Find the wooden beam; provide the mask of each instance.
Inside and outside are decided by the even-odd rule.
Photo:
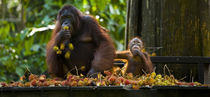
[[[198,56],[151,56],[151,59],[153,63],[164,64],[174,64],[172,63],[177,64],[210,64],[210,57]]]
[[[151,61],[155,64],[210,64],[210,57],[198,56],[151,56]],[[120,62],[117,62],[118,65]]]

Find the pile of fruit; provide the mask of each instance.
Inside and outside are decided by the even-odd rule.
[[[51,87],[58,86],[123,86],[128,85],[135,89],[139,89],[142,86],[173,86],[177,85],[196,86],[201,86],[203,85],[197,82],[192,82],[188,83],[184,82],[180,82],[179,80],[175,79],[173,75],[167,76],[169,75],[165,75],[163,76],[154,72],[150,73],[152,74],[147,74],[137,77],[139,76],[133,76],[133,74],[132,73],[124,74],[123,76],[109,71],[104,71],[104,73],[103,75],[100,73],[97,74],[97,78],[92,78],[84,77],[82,74],[78,76],[78,75],[67,74],[66,80],[62,80],[54,78],[55,79],[50,78],[46,78],[46,76],[44,75],[40,75],[40,76],[32,74],[31,73],[28,77],[22,76],[19,81],[10,83],[0,82],[0,87],[32,87],[51,86]]]

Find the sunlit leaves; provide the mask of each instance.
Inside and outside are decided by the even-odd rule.
[[[8,8],[8,13],[13,17],[17,18],[21,15],[21,10],[17,10],[21,4],[23,4],[24,12],[25,28],[20,31],[16,29],[20,29],[20,23],[7,21],[0,21],[0,77],[0,81],[11,80],[16,80],[16,75],[22,75],[24,70],[26,69],[25,66],[32,72],[38,74],[46,71],[47,66],[45,62],[46,50],[46,45],[49,40],[51,35],[51,31],[50,29],[42,31],[36,31],[36,33],[29,35],[32,32],[33,28],[37,28],[37,29],[45,27],[49,25],[55,24],[55,22],[58,10],[65,4],[71,4],[76,7],[84,13],[93,15],[99,22],[99,23],[110,31],[109,33],[113,40],[117,49],[122,51],[124,40],[125,23],[126,11],[126,0],[38,0],[20,0],[24,2],[21,2],[18,0],[5,0],[12,6]]]

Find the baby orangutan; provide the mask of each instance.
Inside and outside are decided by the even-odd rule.
[[[144,48],[143,43],[140,38],[136,37],[132,39],[129,43],[129,50],[124,51],[116,52],[117,56],[117,58],[123,59],[127,59],[128,60],[128,64],[126,64],[124,71],[127,73],[133,73],[135,75],[141,75],[145,72],[147,73],[151,73],[153,69],[153,66],[149,56],[148,53],[144,52],[142,52],[143,48]]]

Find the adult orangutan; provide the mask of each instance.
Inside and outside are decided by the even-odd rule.
[[[140,75],[144,73],[142,72],[151,73],[153,69],[152,61],[151,63],[150,57],[147,52],[142,52],[143,47],[143,43],[140,38],[136,37],[132,39],[129,43],[129,50],[119,52],[115,53],[117,54],[116,58],[128,59],[128,63],[126,67],[125,65],[125,70],[123,70],[127,73],[133,73],[135,75]]]
[[[48,65],[48,72],[52,75],[63,78],[67,72],[70,72],[74,74],[78,73],[78,72],[83,74],[89,76],[93,75],[98,72],[103,72],[103,71],[111,68],[112,67],[113,61],[115,54],[115,49],[113,45],[112,41],[110,37],[104,28],[102,28],[96,20],[91,16],[82,14],[78,9],[71,5],[67,5],[65,6],[59,10],[59,12],[57,16],[56,26],[52,34],[51,39],[48,44],[47,47],[47,54],[46,61]],[[81,67],[85,67],[85,69],[81,69]]]

